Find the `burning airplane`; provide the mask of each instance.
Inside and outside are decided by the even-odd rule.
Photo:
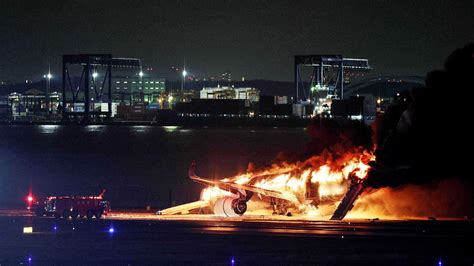
[[[190,179],[205,186],[201,193],[201,200],[193,204],[185,204],[161,211],[160,214],[171,214],[178,213],[198,207],[209,206],[215,215],[227,217],[240,216],[246,213],[249,200],[265,203],[268,209],[272,210],[272,214],[289,215],[295,213],[302,214],[317,215],[321,206],[335,205],[348,193],[351,197],[346,197],[338,209],[339,213],[333,216],[333,219],[342,219],[363,189],[362,184],[368,173],[370,167],[368,163],[374,159],[373,155],[366,151],[357,150],[336,158],[331,158],[327,156],[315,156],[303,162],[287,163],[276,165],[266,169],[234,176],[220,180],[211,180],[197,176],[195,172],[196,163],[192,162],[188,173]]]

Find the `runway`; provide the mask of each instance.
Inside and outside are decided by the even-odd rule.
[[[463,264],[472,265],[474,257],[469,246],[473,246],[474,226],[473,221],[390,221],[374,220],[328,221],[302,220],[295,217],[268,218],[259,216],[253,216],[228,219],[211,216],[190,215],[186,216],[158,216],[151,213],[125,212],[116,212],[104,219],[96,220],[64,220],[45,217],[39,218],[22,211],[0,211],[0,265],[27,263],[34,265],[69,264],[105,264],[109,265],[180,264],[245,265],[249,264],[270,265],[293,264],[329,265],[366,264],[407,265],[437,265],[441,261],[443,265]],[[24,227],[32,227],[32,233],[23,233]]]

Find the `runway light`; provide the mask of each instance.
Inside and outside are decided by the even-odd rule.
[[[108,231],[110,234],[113,234],[115,231],[113,227],[110,227]]]
[[[235,260],[232,256],[231,261],[231,265],[234,265],[235,264]]]
[[[30,263],[31,265],[32,259],[31,255],[30,258],[29,256],[27,260],[29,265]]]
[[[55,232],[57,230],[57,226],[54,226],[53,229]]]
[[[33,197],[32,196],[28,196],[27,199],[27,201],[31,203],[33,201]]]
[[[23,230],[24,235],[25,234],[29,234],[33,233],[33,227],[24,227]]]

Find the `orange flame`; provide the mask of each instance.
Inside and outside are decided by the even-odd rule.
[[[298,199],[300,204],[294,207],[304,213],[308,214],[317,213],[316,208],[321,204],[334,204],[341,200],[344,195],[347,191],[350,182],[349,178],[351,174],[360,179],[366,178],[368,171],[370,167],[367,163],[375,158],[373,154],[363,150],[355,150],[336,157],[331,155],[325,154],[319,156],[315,156],[303,162],[289,163],[284,163],[277,165],[255,172],[250,172],[220,180],[223,182],[239,184],[244,184],[264,189],[278,191],[284,193],[293,193]],[[201,194],[201,199],[204,200],[214,201],[221,197],[232,195],[230,192],[222,190],[216,187],[204,188]]]

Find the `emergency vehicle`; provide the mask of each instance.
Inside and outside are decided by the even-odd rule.
[[[32,204],[30,210],[34,211],[35,214],[40,217],[45,216],[53,216],[57,218],[61,218],[67,219],[70,217],[73,219],[86,217],[91,220],[94,217],[98,219],[102,217],[102,215],[107,215],[110,211],[110,203],[102,198],[105,191],[104,189],[98,196],[50,196],[40,199]],[[28,196],[28,202],[33,197]]]

